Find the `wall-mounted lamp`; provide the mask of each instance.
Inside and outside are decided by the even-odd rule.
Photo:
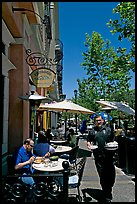
[[[24,13],[28,11],[29,12],[31,12],[38,16],[40,17],[38,18],[40,18],[42,23],[46,25],[46,18],[43,19],[41,16],[32,10],[24,8],[18,8],[12,7],[12,12],[14,13],[15,12],[19,12],[17,11],[22,12]],[[44,17],[45,17],[45,16],[44,15]]]

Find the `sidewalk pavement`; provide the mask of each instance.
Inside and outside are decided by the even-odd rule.
[[[94,157],[92,156],[90,151],[87,148],[86,143],[86,139],[82,139],[82,137],[79,141],[79,156],[81,157],[86,155],[87,156],[87,160],[85,166],[81,183],[80,188],[80,192],[83,199],[82,203],[83,202],[98,202],[98,197],[99,199],[101,195],[102,197],[102,192],[101,187],[99,182],[99,178],[97,173],[94,161]],[[116,180],[113,189],[113,198],[112,202],[135,202],[135,179],[134,181],[135,176],[133,175],[130,176],[125,174],[120,168],[116,167]],[[75,192],[77,193],[77,189]],[[85,197],[82,196],[86,195],[85,196]]]

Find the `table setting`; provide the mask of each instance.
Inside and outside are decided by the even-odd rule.
[[[33,168],[40,171],[51,172],[57,171],[61,171],[63,170],[62,163],[62,162],[66,160],[67,159],[62,159],[57,156],[51,156],[51,157],[39,160],[38,159],[34,161],[34,163],[32,165]]]
[[[111,142],[105,144],[105,149],[110,151],[115,150],[119,149],[118,148],[118,143],[115,141]]]

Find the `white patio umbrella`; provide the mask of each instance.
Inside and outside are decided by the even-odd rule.
[[[63,100],[65,101],[58,102],[54,102],[49,104],[45,103],[46,104],[40,104],[39,109],[40,110],[51,110],[59,112],[64,112],[75,113],[88,114],[92,114],[96,112],[90,110],[86,108],[84,108],[84,107],[74,103],[71,101]]]
[[[74,103],[71,101],[63,100],[65,101],[58,102],[54,102],[49,104],[45,103],[46,104],[40,104],[39,109],[40,110],[50,110],[60,112],[72,113],[87,114],[91,114],[95,113],[95,112],[83,107],[79,105]],[[65,134],[66,132],[66,118],[65,120]]]
[[[103,106],[101,107],[108,109],[106,108],[117,109],[117,107],[113,105],[111,105],[109,101],[99,100],[101,101],[95,101],[98,103],[101,105]]]
[[[135,115],[135,110],[133,109],[128,105],[122,102],[112,102],[100,100],[101,101],[95,101],[98,103],[103,106],[106,106],[111,108],[114,109],[121,111],[128,114],[129,115]]]
[[[101,110],[103,110],[107,112],[111,111],[112,110],[117,110],[116,106],[114,109],[114,107],[110,107],[106,106],[107,107],[102,107]]]

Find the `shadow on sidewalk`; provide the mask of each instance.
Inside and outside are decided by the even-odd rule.
[[[83,201],[85,202],[89,202],[93,199],[92,198],[98,201],[99,202],[101,202],[102,201],[104,197],[103,196],[103,191],[100,189],[88,188],[84,188],[86,189],[82,189],[83,197]],[[86,195],[87,194],[91,197],[87,197]]]
[[[84,157],[91,157],[91,151],[87,150],[86,150],[79,148],[78,152],[78,156],[79,158]]]

